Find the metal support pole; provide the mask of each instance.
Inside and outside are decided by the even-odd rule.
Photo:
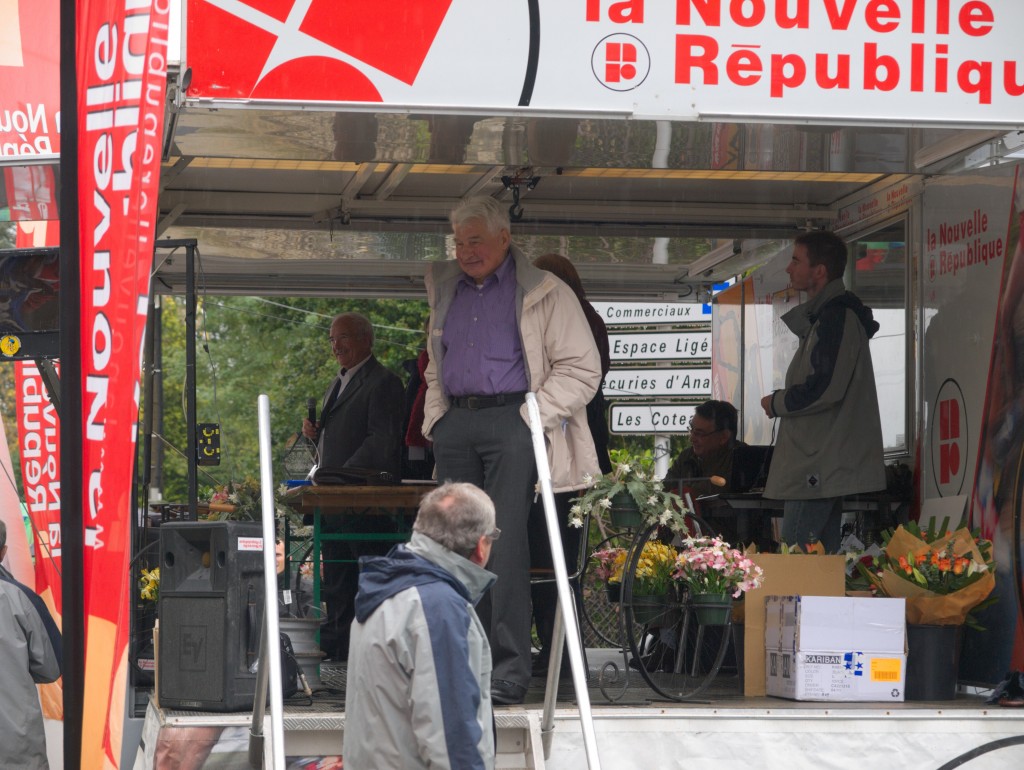
[[[274,489],[272,466],[269,398],[264,393],[258,397],[258,407],[263,548],[265,594],[264,622],[262,627],[257,685],[254,705],[249,758],[251,764],[256,751],[255,743],[262,743],[262,725],[267,693],[266,681],[268,676],[270,693],[272,769],[281,770],[285,769],[282,675],[277,593],[276,554],[274,548],[276,531]]]
[[[657,434],[654,438],[654,454],[655,462],[654,473],[657,478],[663,478],[668,474],[671,451],[670,437]]]
[[[197,441],[196,428],[196,319],[195,260],[195,247],[186,247],[185,335],[186,353],[185,386],[186,406],[186,439],[188,502],[188,519],[195,522],[198,517]]]
[[[79,191],[79,139],[77,61],[77,4],[75,0],[60,0],[60,85],[61,125],[59,216],[60,220],[59,274],[60,278],[59,348],[61,365],[60,395],[60,468],[61,490],[60,511],[62,608],[63,750],[66,768],[78,768],[81,762],[83,727],[85,670],[84,517],[87,502],[83,486],[82,456],[84,448],[82,402],[84,389],[82,357],[80,245],[78,195]]]
[[[149,510],[152,467],[154,400],[154,359],[157,310],[158,298],[150,294],[143,350],[142,424],[140,435],[142,459],[136,475],[141,495],[141,507],[144,517],[136,533],[134,554],[145,546],[144,537],[149,521],[148,514]]]
[[[263,732],[263,725],[269,678],[266,664],[267,658],[267,643],[266,622],[260,629],[254,702],[249,734],[248,757],[249,765],[256,770],[262,769],[265,739]]]
[[[565,561],[557,555],[564,554],[555,506],[543,430],[536,395],[527,392],[526,398],[538,475],[551,551],[558,595],[558,607],[552,644],[541,731],[550,733],[553,725],[553,711],[561,660],[562,641],[561,636],[562,626],[567,632],[570,664],[581,722],[588,767],[599,770],[600,764],[584,666],[580,631],[574,611],[574,602]],[[549,751],[550,737],[544,737],[546,758]]]

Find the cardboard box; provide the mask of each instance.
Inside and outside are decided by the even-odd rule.
[[[905,601],[901,599],[806,596],[773,597],[766,602],[765,654],[767,694],[804,701],[904,701],[906,657]]]
[[[823,596],[843,596],[845,591],[845,557],[841,555],[753,554],[750,558],[764,570],[764,581],[762,587],[744,594],[744,642],[743,653],[744,695],[753,697],[766,695],[765,662],[765,601],[768,596],[779,595],[813,594]]]

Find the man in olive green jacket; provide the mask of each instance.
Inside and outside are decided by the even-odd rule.
[[[840,547],[843,496],[885,489],[885,478],[881,427],[874,374],[868,340],[880,328],[870,312],[853,293],[846,291],[842,278],[846,264],[846,244],[832,232],[817,231],[797,237],[788,271],[793,288],[807,293],[809,299],[781,317],[800,343],[786,374],[785,387],[763,397],[761,404],[768,416],[782,418],[764,495],[768,498],[784,500],[782,539],[786,544],[803,546],[820,540],[827,551],[834,554]]]

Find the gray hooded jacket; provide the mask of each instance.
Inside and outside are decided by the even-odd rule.
[[[362,557],[349,652],[343,752],[346,770],[407,770],[419,768],[493,769],[495,752],[492,707],[490,698],[491,650],[474,606],[496,578],[486,570],[419,533],[414,533],[408,546],[398,545],[385,557]]]

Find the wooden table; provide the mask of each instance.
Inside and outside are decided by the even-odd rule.
[[[326,541],[382,541],[405,542],[408,538],[421,498],[437,485],[428,483],[362,486],[358,485],[306,485],[293,488],[284,494],[280,500],[298,512],[312,517],[313,607],[320,607],[321,583],[320,571],[322,543]],[[377,516],[393,526],[382,526],[380,532],[323,532],[323,521],[324,517]],[[285,555],[290,554],[290,530],[286,528]],[[286,574],[290,574],[289,565],[286,564]]]

